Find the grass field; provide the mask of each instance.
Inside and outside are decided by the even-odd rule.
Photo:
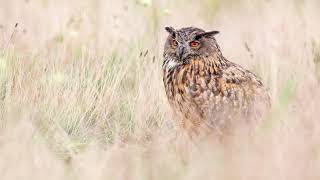
[[[0,180],[22,179],[121,180],[176,180],[211,179],[280,179],[287,180],[316,179],[320,178],[320,34],[320,2],[316,0],[179,0],[175,1],[163,0],[122,0],[118,1],[86,0],[0,0]],[[163,44],[167,35],[163,28],[168,25],[175,27],[195,26],[210,30],[219,30],[218,41],[226,57],[258,74],[270,91],[273,107],[269,117],[262,126],[249,137],[239,132],[227,145],[216,142],[205,142],[196,147],[192,145],[181,146],[178,144],[188,143],[177,137],[178,131],[164,92],[161,69]]]

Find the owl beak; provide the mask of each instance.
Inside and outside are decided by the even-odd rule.
[[[178,55],[179,59],[182,59],[182,57],[185,51],[185,47],[181,46],[178,48]]]

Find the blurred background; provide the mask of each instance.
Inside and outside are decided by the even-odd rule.
[[[320,91],[320,26],[318,22],[320,15],[320,2],[316,0],[131,0],[109,0],[0,0],[0,155],[0,179],[80,179],[149,179],[293,179],[320,179],[320,127],[319,123]],[[272,110],[266,122],[249,136],[239,132],[227,145],[216,142],[205,142],[198,147],[183,145],[177,136],[181,133],[176,128],[173,116],[165,96],[162,80],[162,61],[163,44],[168,34],[163,30],[166,25],[176,28],[193,26],[208,30],[217,30],[221,32],[216,37],[226,58],[258,74],[269,89],[272,99]]]

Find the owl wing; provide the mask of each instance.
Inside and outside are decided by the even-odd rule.
[[[231,100],[235,101],[239,101],[241,100],[248,103],[253,100],[258,98],[260,96],[267,96],[262,98],[267,98],[268,100],[268,94],[261,81],[257,76],[248,70],[246,70],[237,64],[231,63],[228,67],[222,70],[222,74],[220,80],[220,87],[222,95],[225,96]]]
[[[212,127],[221,127],[221,124],[234,119],[234,114],[238,114],[245,115],[254,114],[255,116],[262,113],[270,104],[270,98],[261,81],[256,75],[249,71],[236,64],[230,63],[229,65],[222,69],[218,76],[210,76],[212,83],[207,84],[204,86],[202,85],[203,89],[202,96],[206,97],[208,101],[201,101],[205,103],[199,104],[199,106],[202,112],[207,113],[203,116],[205,116],[207,120],[205,122],[206,125]],[[210,78],[205,76],[204,79]],[[259,107],[254,105],[259,104]]]

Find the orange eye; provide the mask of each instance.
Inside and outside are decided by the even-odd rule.
[[[195,47],[199,46],[200,43],[197,41],[194,41],[190,42],[190,44],[191,47]]]
[[[172,42],[172,46],[177,47],[178,46],[178,42],[177,41],[173,39]]]

